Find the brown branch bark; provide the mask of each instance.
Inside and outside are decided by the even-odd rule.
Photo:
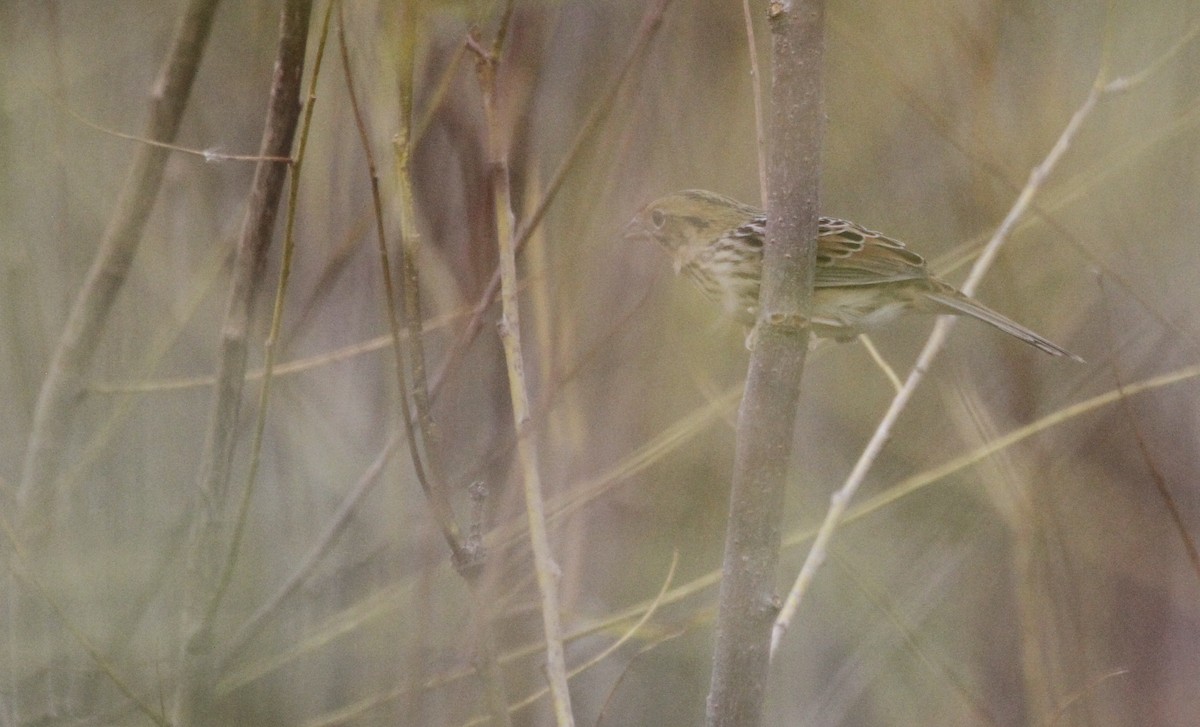
[[[182,727],[204,722],[210,714],[216,680],[216,648],[210,628],[221,591],[222,566],[225,561],[226,515],[229,509],[229,483],[245,372],[249,321],[254,300],[263,283],[266,258],[288,167],[284,162],[262,161],[257,166],[234,262],[233,275],[221,337],[220,353],[209,432],[199,474],[200,497],[196,525],[190,546],[182,653],[180,659],[174,723]],[[289,158],[301,109],[300,95],[312,0],[287,0],[281,13],[279,42],[260,156]]]
[[[808,326],[818,214],[819,156],[822,128],[821,92],[823,37],[823,2],[819,0],[771,2],[770,13],[773,76],[770,136],[768,219],[758,331],[739,417],[730,510],[717,619],[716,644],[707,713],[708,726],[751,727],[760,724],[769,664],[771,627],[779,605],[775,589],[785,483],[809,334]]]

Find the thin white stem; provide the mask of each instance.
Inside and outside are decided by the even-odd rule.
[[[574,727],[574,720],[567,678],[558,593],[561,574],[550,550],[540,475],[537,441],[530,428],[531,415],[522,346],[516,263],[515,218],[511,201],[507,141],[498,108],[496,71],[506,20],[501,25],[491,54],[482,53],[479,71],[485,117],[488,130],[491,185],[495,208],[502,312],[499,330],[506,360],[517,447],[517,457],[523,483],[530,539],[540,596],[546,651],[546,674],[552,699],[557,727]],[[504,16],[511,14],[511,0]]]
[[[776,619],[772,633],[771,656],[775,654],[819,568],[827,556],[828,545],[850,502],[892,434],[896,422],[940,351],[955,321],[951,316],[941,316],[903,385],[897,393],[845,482],[831,497],[831,504],[807,557]],[[1086,97],[1042,162],[1033,169],[1027,182],[1008,213],[976,261],[961,291],[970,295],[980,283],[1003,245],[1073,141],[1082,125],[1108,90],[1102,82],[1103,70]]]
[[[762,100],[760,67],[758,61],[758,53],[752,13],[749,0],[743,0],[743,14],[746,28],[751,74],[751,86],[754,110],[756,137],[756,146],[761,206],[765,207],[768,199],[768,188],[766,154],[766,138]]]

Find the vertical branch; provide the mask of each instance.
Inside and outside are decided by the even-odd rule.
[[[753,727],[760,723],[768,672],[771,628],[777,608],[775,589],[784,488],[809,333],[808,327],[818,213],[819,154],[822,131],[821,91],[823,38],[823,3],[819,0],[772,1],[770,18],[773,41],[768,216],[757,343],[751,358],[738,424],[730,509],[718,609],[716,643],[707,717],[709,727]]]
[[[412,459],[420,483],[452,553],[455,566],[472,592],[471,604],[481,677],[492,723],[496,727],[511,725],[507,695],[498,660],[489,598],[480,592],[482,509],[486,491],[482,485],[472,486],[472,497],[476,504],[476,529],[464,540],[459,533],[446,487],[437,465],[437,440],[425,372],[419,280],[415,257],[419,240],[410,169],[414,140],[412,129],[413,74],[419,17],[417,3],[409,3],[402,24],[398,69],[399,89],[399,134],[394,141],[401,225],[400,265],[404,278],[402,308],[412,370],[412,397],[416,410],[415,424],[408,410],[409,390],[400,343],[400,327],[387,249],[377,169],[354,84],[343,22],[339,22],[339,42],[348,93],[355,122],[368,165],[388,316],[397,371],[401,411]],[[422,467],[422,443],[427,469]]]
[[[250,461],[246,481],[234,520],[234,527],[216,590],[207,609],[206,620],[213,620],[229,585],[244,534],[261,459],[262,444],[274,373],[277,349],[295,249],[295,224],[298,207],[299,188],[309,133],[316,101],[316,91],[335,0],[331,0],[326,8],[309,83],[309,91],[304,106],[304,116],[290,177],[281,263],[269,331],[264,346],[263,376],[260,385],[255,425],[251,443]]]
[[[144,144],[138,150],[99,250],[82,284],[52,358],[36,404],[18,492],[19,529],[32,532],[46,529],[32,527],[33,520],[53,524],[50,510],[52,473],[61,461],[72,413],[83,391],[81,383],[117,295],[122,288],[155,201],[170,150],[155,144]],[[153,91],[151,113],[142,137],[153,141],[169,142],[175,139],[210,30],[218,0],[191,0],[183,13],[182,20]]]
[[[143,144],[137,149],[114,210],[94,258],[80,286],[54,350],[36,400],[15,501],[16,536],[35,546],[48,541],[55,525],[53,510],[58,470],[62,467],[73,416],[84,395],[83,381],[114,304],[126,280],[156,199],[171,150],[156,144]],[[154,142],[175,141],[211,29],[218,0],[189,0],[151,92],[150,112],[141,137]],[[15,690],[18,655],[36,639],[33,628],[16,626],[25,620],[21,611],[25,603],[11,575],[0,611],[0,621],[7,623],[3,675],[0,684],[10,705],[2,714],[21,722],[29,701]]]
[[[414,472],[440,530],[457,563],[467,560],[450,501],[436,472],[426,469],[431,418],[425,383],[425,354],[422,345],[419,282],[408,248],[416,244],[415,214],[408,170],[412,141],[409,131],[412,114],[412,91],[416,30],[415,12],[408,13],[401,20],[401,38],[397,72],[400,79],[400,131],[395,141],[396,166],[400,193],[401,224],[400,267],[407,279],[404,283],[403,314],[396,309],[396,283],[392,279],[388,240],[383,219],[383,201],[379,191],[379,175],[354,81],[346,39],[346,24],[338,4],[338,40],[354,124],[367,162],[367,172],[371,182],[371,201],[376,227],[376,247],[379,253],[379,270],[384,286],[384,309],[388,315],[392,358],[396,359],[396,390],[400,399],[398,407]],[[401,315],[412,347],[414,388],[419,392],[409,392],[408,369],[401,344]],[[416,399],[419,420],[414,422],[409,406],[409,396]],[[417,438],[419,424],[423,437]]]
[[[397,295],[387,243],[378,172],[354,84],[345,37],[344,22],[339,15],[339,44],[352,113],[368,165],[380,268],[384,285],[385,305],[395,366],[400,414],[415,474],[438,525],[457,563],[469,560],[463,553],[463,546],[450,501],[436,473],[427,471],[428,436],[418,437],[417,426],[428,421],[428,398],[415,395],[418,401],[427,403],[423,408],[418,405],[418,422],[414,422],[409,407],[410,390],[404,352],[401,347],[401,314],[396,308]],[[396,142],[403,236],[407,233],[409,240],[415,240],[415,226],[408,172],[408,160],[411,147],[409,128],[411,113],[411,89],[416,17],[411,15],[404,20],[399,62],[400,90],[400,134]],[[408,328],[410,346],[414,346],[414,376],[417,388],[424,390],[424,362],[416,272],[406,254],[406,240],[400,244],[401,268],[412,275],[405,285],[405,299],[401,301]]]
[[[766,136],[764,126],[764,115],[762,105],[762,89],[760,69],[758,58],[758,48],[751,7],[751,0],[743,0],[742,6],[747,38],[751,75],[751,86],[756,136],[756,146],[760,192],[760,204],[765,206],[768,198],[768,172],[766,152]]]
[[[547,655],[546,670],[558,727],[573,727],[574,722],[568,685],[558,599],[558,567],[550,553],[538,463],[538,448],[530,427],[531,415],[522,354],[520,316],[517,296],[516,247],[514,239],[515,218],[512,206],[509,172],[507,139],[498,107],[497,90],[497,66],[504,38],[500,34],[490,50],[485,50],[473,39],[469,40],[471,49],[478,55],[477,67],[484,108],[488,138],[488,166],[495,209],[502,311],[499,327],[507,365],[511,401],[536,575],[542,601],[541,606]],[[512,4],[510,0],[501,25],[502,32],[506,27]]]
[[[185,600],[183,647],[177,685],[174,723],[183,727],[208,719],[216,677],[212,668],[214,647],[208,610],[219,584],[224,523],[239,410],[245,376],[249,319],[254,299],[262,284],[266,258],[287,171],[285,162],[262,161],[257,165],[235,258],[225,320],[221,330],[220,352],[212,413],[199,476],[200,505],[190,547]],[[266,157],[289,157],[300,112],[300,91],[312,0],[288,0],[280,15],[280,38],[260,155]]]
[[[411,368],[411,394],[416,413],[415,423],[424,449],[427,482],[425,489],[452,550],[457,566],[466,567],[476,556],[467,552],[459,533],[439,464],[440,438],[432,416],[432,405],[427,381],[419,275],[416,258],[419,241],[411,176],[411,163],[415,138],[412,132],[412,116],[415,57],[420,2],[405,3],[406,15],[402,24],[398,70],[400,116],[399,133],[394,141],[400,216],[400,244],[398,248],[403,296],[401,307],[408,340],[408,364]],[[393,329],[397,355],[397,367],[404,367],[404,362],[399,356],[398,327]],[[390,269],[386,267],[386,249],[382,248],[388,289],[391,294]],[[393,300],[389,294],[389,315],[394,317]],[[414,461],[420,456],[412,441]]]
[[[846,480],[831,499],[831,504],[806,559],[790,590],[774,628],[772,652],[776,650],[825,557],[828,545],[850,502],[889,439],[896,423],[938,355],[956,320],[950,316],[941,316],[913,366],[902,388],[898,391]],[[1031,172],[1028,180],[1002,222],[977,259],[961,290],[970,296],[983,279],[1003,244],[1021,219],[1031,207],[1047,180],[1069,148],[1085,121],[1106,94],[1118,92],[1124,88],[1125,77],[1106,82],[1107,70],[1102,65],[1087,96],[1068,122],[1047,155]]]
[[[592,106],[584,123],[575,136],[568,151],[552,176],[537,206],[516,232],[514,246],[518,253],[540,223],[546,212],[553,203],[567,176],[573,169],[582,152],[614,107],[616,98],[635,63],[644,57],[647,48],[661,26],[666,9],[671,0],[654,0],[647,8],[636,37],[617,74]],[[431,388],[434,397],[460,362],[467,347],[483,327],[484,317],[492,304],[500,288],[500,271],[497,270],[473,309],[470,320],[451,348],[433,381]]]

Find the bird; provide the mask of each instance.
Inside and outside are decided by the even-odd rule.
[[[862,333],[882,328],[903,314],[911,312],[969,316],[982,321],[1046,353],[1082,362],[1082,358],[970,297],[930,273],[923,257],[901,242],[847,220],[823,216],[819,218],[810,327],[815,336],[850,341]],[[625,239],[657,242],[673,257],[675,273],[686,275],[727,313],[751,329],[746,346],[751,347],[758,311],[766,217],[765,211],[713,192],[693,188],[664,196],[644,206],[625,227]]]

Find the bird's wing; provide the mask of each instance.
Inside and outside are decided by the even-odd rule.
[[[928,279],[929,275],[923,257],[905,247],[902,243],[848,221],[834,218],[821,217],[819,223],[815,287],[837,287],[867,285]]]
[[[765,214],[760,214],[754,216],[744,223],[735,227],[731,232],[729,236],[747,241],[752,247],[761,248],[766,234],[766,218]]]

